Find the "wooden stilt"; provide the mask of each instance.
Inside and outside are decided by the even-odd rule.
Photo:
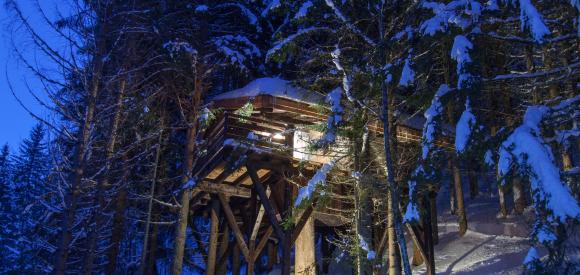
[[[210,213],[211,220],[210,235],[209,244],[207,265],[206,274],[211,275],[215,274],[216,262],[217,251],[218,243],[219,221],[220,208],[219,201],[214,199],[212,201]]]
[[[236,244],[235,244],[233,249],[232,256],[232,274],[235,275],[239,275],[240,273],[240,249],[238,245]]]
[[[231,229],[234,231],[234,235],[238,245],[242,253],[246,259],[250,259],[250,255],[248,247],[245,241],[242,233],[238,226],[228,201],[226,197],[222,194],[217,194],[222,206],[223,211],[227,219]]]
[[[310,275],[315,275],[316,273],[315,241],[315,231],[314,220],[310,214],[309,217],[304,224],[299,233],[295,241],[295,265],[294,272],[295,274]]]
[[[254,189],[257,193],[260,199],[262,205],[270,222],[273,227],[276,234],[280,239],[283,239],[285,234],[279,223],[274,209],[270,202],[263,185],[260,181],[255,168],[249,164],[247,167],[249,175],[252,180],[253,184],[252,185]]]
[[[291,267],[291,260],[292,238],[290,229],[287,234],[281,239],[282,249],[282,275],[290,275]],[[286,209],[286,215],[288,218],[291,214],[291,206],[293,202],[293,191],[292,186],[288,184],[284,184],[285,188],[284,201],[284,209]]]
[[[277,250],[274,243],[270,241],[270,242],[267,243],[267,248],[268,260],[267,267],[268,271],[270,271],[274,268],[273,267],[277,262]]]
[[[218,251],[218,260],[216,263],[216,274],[221,275],[225,275],[226,273],[226,260],[228,252],[229,248],[229,227],[224,225],[222,231],[222,237],[220,242],[221,244]]]

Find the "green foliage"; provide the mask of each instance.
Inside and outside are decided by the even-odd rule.
[[[254,106],[253,106],[252,102],[249,101],[240,108],[234,111],[234,114],[244,117],[251,117],[252,114],[254,110]],[[240,119],[241,122],[246,122],[248,121],[244,119]]]

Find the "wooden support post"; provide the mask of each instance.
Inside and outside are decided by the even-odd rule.
[[[267,245],[267,251],[268,257],[267,270],[270,271],[274,268],[273,267],[277,262],[277,250],[275,246],[274,242],[268,242]]]
[[[252,257],[247,260],[247,267],[246,274],[251,275],[255,274],[254,273],[254,268],[255,262],[253,258],[253,255],[250,256]]]
[[[222,194],[218,194],[219,199],[222,205],[223,211],[227,219],[231,229],[234,231],[234,235],[238,245],[242,253],[246,259],[250,259],[250,255],[248,247],[245,241],[242,233],[238,226],[232,211],[229,205],[227,198]]]
[[[282,275],[290,275],[291,265],[292,234],[293,231],[289,230],[287,234],[281,239],[282,249]],[[284,208],[286,211],[286,217],[290,217],[292,215],[291,211],[291,207],[293,203],[294,197],[293,186],[289,184],[285,183],[283,186],[285,187],[284,198]]]
[[[219,221],[220,206],[218,200],[213,199],[212,201],[210,213],[211,220],[210,235],[209,244],[207,265],[206,274],[211,275],[215,274],[216,262],[217,251],[218,243]]]
[[[262,238],[256,247],[254,251],[254,258],[257,259],[260,255],[262,251],[268,242],[268,240],[272,234],[273,232],[273,230],[271,226],[270,225]]]
[[[228,250],[232,250],[231,249],[229,245],[229,228],[228,226],[224,224],[222,231],[221,246],[219,247],[218,254],[218,259],[219,259],[216,263],[216,274],[221,275],[225,275],[226,273],[226,259],[228,255]]]
[[[295,274],[310,275],[315,275],[316,273],[315,241],[315,229],[313,216],[309,215],[301,230],[298,230],[299,233],[295,242],[295,265],[294,272]]]
[[[232,255],[232,274],[235,275],[239,275],[240,273],[240,249],[238,245],[236,244],[235,243]]]
[[[256,191],[258,195],[272,226],[273,226],[274,230],[276,234],[280,239],[284,239],[285,234],[279,223],[274,209],[272,206],[264,188],[257,174],[256,170],[253,166],[249,165],[247,167],[248,171],[253,183],[253,187]]]
[[[255,247],[255,243],[262,220],[265,213],[265,210],[263,205],[261,205],[258,212],[255,223],[250,236],[250,248],[252,251]],[[267,197],[269,198],[270,196],[270,188],[268,185],[266,192]]]
[[[292,239],[293,244],[297,239],[301,233],[301,232],[306,224],[311,221],[311,217],[314,210],[314,206],[316,203],[316,197],[311,205],[310,205],[305,209],[295,225],[293,234]]]

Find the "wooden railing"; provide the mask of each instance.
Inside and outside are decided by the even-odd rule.
[[[206,131],[204,138],[208,143],[204,146],[208,154],[219,149],[229,138],[242,145],[251,146],[258,149],[271,151],[275,153],[292,155],[292,150],[293,132],[287,125],[281,122],[273,120],[266,120],[255,117],[248,117],[226,112],[219,116]]]

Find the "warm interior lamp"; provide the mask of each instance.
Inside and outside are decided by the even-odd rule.
[[[281,133],[277,133],[272,137],[275,139],[285,139],[285,138]]]

